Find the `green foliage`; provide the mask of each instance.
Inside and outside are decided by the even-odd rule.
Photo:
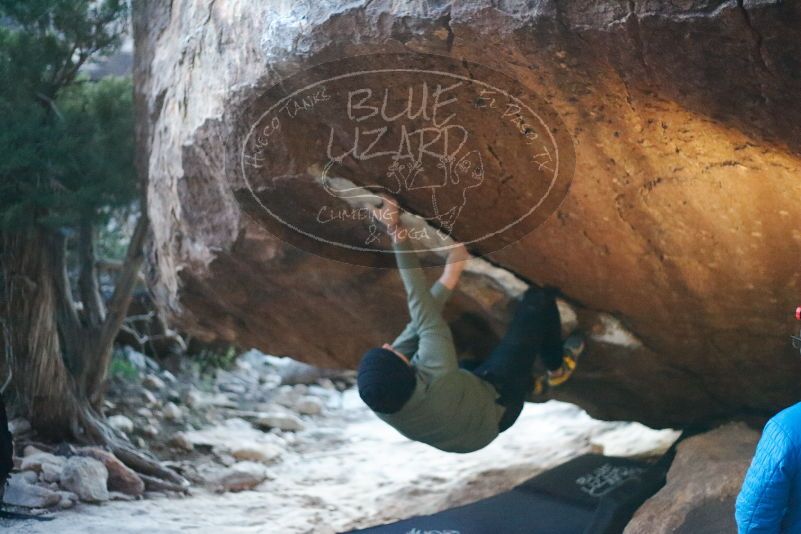
[[[139,379],[139,371],[131,362],[118,354],[116,349],[115,353],[111,361],[109,372],[109,377],[121,379],[127,382],[133,382]]]
[[[233,365],[238,355],[235,347],[231,346],[224,350],[219,350],[205,349],[193,356],[194,362],[199,366],[201,374],[213,373],[217,369],[230,369]]]
[[[100,226],[97,236],[96,245],[96,257],[108,260],[122,261],[125,257],[130,239],[130,228],[134,222],[129,219],[134,210],[129,209],[126,207],[115,210],[108,210],[108,222]]]
[[[5,22],[0,31],[0,227],[18,227],[38,223],[56,226],[73,224],[80,220],[100,222],[107,218],[110,209],[130,203],[136,196],[136,183],[133,165],[133,120],[132,87],[129,79],[110,79],[94,82],[79,77],[78,70],[89,58],[111,53],[118,47],[127,14],[126,3],[116,0],[0,0],[0,16]]]

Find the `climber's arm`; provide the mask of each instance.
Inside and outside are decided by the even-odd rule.
[[[414,323],[410,321],[404,329],[392,343],[394,349],[410,357],[417,351],[419,340]],[[431,288],[430,292],[436,305],[441,313],[444,306],[452,293],[451,289],[443,285],[441,277]]]
[[[446,288],[450,290],[454,290],[458,284],[462,273],[470,256],[466,248],[463,244],[459,243],[454,245],[449,253],[444,271],[438,281]]]
[[[428,289],[428,284],[415,249],[403,229],[397,204],[393,200],[385,198],[383,207],[374,211],[374,216],[386,225],[393,242],[393,246],[400,275],[406,292],[411,324],[419,339],[418,348],[414,363],[417,369],[434,377],[458,367],[457,358],[451,332],[441,313],[441,309]]]
[[[396,239],[393,244],[400,275],[407,293],[407,298],[412,327],[419,338],[417,353],[413,362],[417,369],[429,375],[433,378],[458,367],[456,352],[450,329],[445,321],[437,304],[427,288],[427,283],[414,248],[408,239]]]
[[[441,312],[459,282],[463,270],[467,261],[470,257],[464,246],[460,244],[451,250],[443,273],[435,284],[431,287],[430,291],[437,308]],[[418,343],[418,336],[413,322],[409,322],[401,333],[392,344],[394,349],[404,354],[411,355],[417,351]]]

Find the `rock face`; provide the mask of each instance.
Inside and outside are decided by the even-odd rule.
[[[61,474],[61,486],[65,489],[74,493],[83,501],[90,502],[100,502],[109,500],[109,493],[107,487],[109,472],[101,461],[88,457],[73,456],[66,463]]]
[[[687,439],[678,446],[676,457],[668,473],[666,486],[643,505],[636,513],[624,532],[626,534],[691,534],[699,532],[720,533],[735,532],[734,504],[759,439],[759,433],[742,424],[730,424],[707,433]]]
[[[238,146],[268,88],[316,64],[376,52],[422,52],[479,64],[503,73],[547,104],[559,116],[575,150],[575,171],[569,193],[553,215],[525,236],[515,236],[504,248],[471,246],[501,269],[470,273],[447,311],[459,343],[486,355],[511,310],[509,272],[535,284],[556,286],[576,307],[579,324],[593,335],[579,373],[558,397],[579,403],[597,417],[634,419],[653,425],[680,425],[739,414],[769,414],[799,399],[797,384],[801,363],[787,340],[801,280],[796,259],[801,251],[800,108],[801,8],[790,2],[697,0],[692,2],[532,1],[393,2],[364,0],[355,2],[269,3],[230,2],[213,4],[141,2],[135,6],[135,70],[141,170],[149,177],[149,213],[154,227],[148,279],[167,318],[205,340],[222,340],[331,367],[353,367],[362,351],[395,336],[406,320],[402,288],[393,270],[335,261],[295,248],[266,230],[250,196],[237,165]],[[478,203],[486,209],[463,212],[453,237],[463,240],[491,228],[533,194],[515,165],[506,176],[486,173]],[[288,157],[269,160],[267,170],[283,165],[273,178],[280,203],[300,216],[313,217],[323,192],[318,170]],[[410,211],[428,217],[430,208],[419,191],[403,190],[398,200]],[[367,222],[353,220],[340,233],[363,237]],[[313,139],[286,137],[281,147],[289,152]],[[476,134],[488,147],[505,148],[478,125]],[[358,186],[360,174],[343,172]]]

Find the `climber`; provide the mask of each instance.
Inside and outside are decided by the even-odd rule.
[[[398,267],[406,291],[411,321],[394,342],[367,351],[360,362],[357,381],[360,397],[379,417],[410,439],[422,442],[444,451],[466,453],[483,448],[514,423],[535,383],[532,377],[534,359],[540,354],[549,372],[539,387],[557,386],[565,382],[572,374],[584,345],[582,337],[574,333],[562,344],[559,313],[552,292],[532,288],[523,295],[507,333],[486,361],[469,370],[459,366],[451,332],[440,311],[457,285],[469,255],[462,244],[453,247],[442,275],[430,290],[410,238],[400,219],[400,210],[392,199],[384,198],[382,207],[373,210],[373,216],[384,224],[392,240]]]
[[[772,534],[801,532],[801,402],[784,410],[772,418],[765,426],[753,460],[746,474],[742,488],[736,502],[736,518],[739,534]]]

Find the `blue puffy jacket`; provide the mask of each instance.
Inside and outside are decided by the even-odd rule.
[[[781,412],[771,419],[765,427],[736,504],[736,517],[739,534],[776,533],[801,534],[801,445],[801,402]]]

